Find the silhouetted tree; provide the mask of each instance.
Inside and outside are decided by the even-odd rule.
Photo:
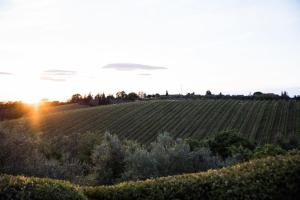
[[[120,91],[116,93],[116,98],[122,99],[126,99],[127,95],[125,91]]]
[[[73,103],[78,103],[82,100],[82,96],[81,95],[77,93],[77,94],[72,95],[70,102]]]
[[[253,96],[258,96],[263,95],[263,93],[259,91],[255,92],[254,91]]]
[[[138,99],[138,95],[136,93],[132,92],[127,95],[127,99],[133,101]]]
[[[284,92],[281,92],[281,98],[284,99],[289,99],[289,97],[286,91],[282,91]]]
[[[212,94],[210,90],[207,90],[206,92],[206,96],[211,96]]]

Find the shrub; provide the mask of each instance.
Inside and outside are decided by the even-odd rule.
[[[76,187],[67,182],[48,179],[30,178],[20,176],[16,176],[2,175],[0,177],[0,199],[3,200],[85,200],[86,198]]]
[[[218,170],[210,170],[207,172],[152,179],[144,181],[130,182],[126,182],[112,186],[86,187],[82,189],[87,197],[93,199],[122,199],[126,200],[143,199],[156,200],[177,199],[265,199],[299,199],[300,191],[300,154],[294,155],[270,157],[251,161],[231,167]]]
[[[215,135],[214,137],[208,140],[208,144],[210,149],[214,154],[218,154],[219,155],[223,158],[225,159],[226,158],[232,156],[232,151],[231,151],[233,147],[241,147],[245,149],[245,148],[250,150],[254,149],[254,145],[248,140],[244,138],[241,137],[232,131],[226,131]]]
[[[125,156],[125,170],[122,176],[122,180],[133,180],[150,178],[164,176],[186,173],[204,171],[214,168],[218,168],[227,165],[223,160],[216,156],[212,155],[211,151],[207,148],[198,148],[192,151],[188,143],[184,140],[179,139],[175,140],[167,133],[163,133],[158,136],[156,141],[152,143],[148,148],[146,148],[133,142],[128,142],[125,146],[126,151]]]
[[[114,183],[117,179],[121,178],[121,174],[123,173],[124,167],[124,161],[125,153],[124,148],[121,142],[118,138],[117,136],[109,134],[110,133],[105,133],[103,142],[100,145],[96,146],[92,154],[92,161],[94,165],[94,170],[96,174],[96,181],[101,184],[109,184]]]
[[[287,152],[279,146],[271,144],[264,144],[266,145],[258,146],[255,150],[253,156],[253,158],[261,158],[269,156],[273,156],[283,154]]]

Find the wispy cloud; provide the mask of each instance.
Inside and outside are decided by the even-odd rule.
[[[66,81],[68,77],[76,75],[76,71],[69,70],[65,70],[51,69],[52,70],[47,70],[43,71],[40,78],[41,80],[57,82],[64,82]]]
[[[51,77],[43,76],[39,79],[49,81],[60,82],[64,82],[67,80],[62,78],[57,78]]]
[[[49,70],[43,71],[44,76],[45,75],[56,76],[68,76],[75,75],[76,73],[76,71],[64,70],[60,70],[52,69],[54,70]]]
[[[165,67],[153,66],[140,64],[128,63],[111,63],[113,64],[109,64],[102,67],[105,69],[112,69],[120,71],[126,71],[143,70],[164,70],[168,69]]]
[[[12,73],[8,72],[0,72],[0,75],[14,75]]]
[[[147,73],[140,73],[136,75],[143,76],[151,76],[153,74]]]

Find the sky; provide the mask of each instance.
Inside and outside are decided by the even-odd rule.
[[[0,0],[0,101],[9,100],[20,100],[32,102],[45,98],[52,100],[65,100],[75,93],[99,93],[114,94],[120,90],[151,93],[181,93],[194,92],[201,95],[208,89],[214,93],[247,94],[258,91],[279,93],[286,89],[290,95],[300,94],[300,0],[126,0]]]

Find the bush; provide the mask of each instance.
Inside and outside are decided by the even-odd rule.
[[[16,177],[7,175],[2,175],[0,178],[0,199],[3,200],[63,200],[83,200],[87,199],[76,187],[67,182],[48,179],[30,178],[19,176]]]
[[[261,158],[269,156],[273,156],[283,154],[287,152],[279,146],[271,144],[264,144],[266,145],[259,146],[255,149],[253,154],[253,158]]]
[[[113,183],[120,178],[121,178],[121,174],[123,173],[125,165],[124,161],[125,153],[123,145],[116,135],[112,135],[108,133],[105,133],[103,142],[99,145],[95,147],[91,156],[92,157],[92,161],[94,165],[94,170],[96,178],[97,183],[104,184],[111,184]]]
[[[265,158],[251,161],[231,167],[218,170],[210,170],[207,172],[167,177],[134,182],[126,182],[112,186],[86,187],[82,189],[87,197],[93,199],[126,199],[130,200],[139,199],[159,200],[174,199],[263,199],[299,199],[300,191],[300,154],[290,155]]]
[[[212,155],[211,151],[207,148],[197,148],[192,151],[188,143],[184,140],[178,139],[174,139],[167,133],[163,133],[158,136],[156,141],[152,143],[148,148],[146,148],[133,142],[128,142],[125,146],[126,151],[125,156],[125,170],[122,176],[122,180],[133,180],[151,178],[163,176],[175,175],[185,173],[204,171],[214,168],[218,168],[227,165],[223,160],[216,156]]]
[[[232,153],[233,153],[232,148],[237,147],[245,149],[253,150],[254,149],[254,145],[248,140],[244,138],[241,137],[232,131],[226,131],[215,135],[214,137],[208,140],[208,144],[211,151],[215,154],[219,155],[224,159],[228,157],[233,156]]]

